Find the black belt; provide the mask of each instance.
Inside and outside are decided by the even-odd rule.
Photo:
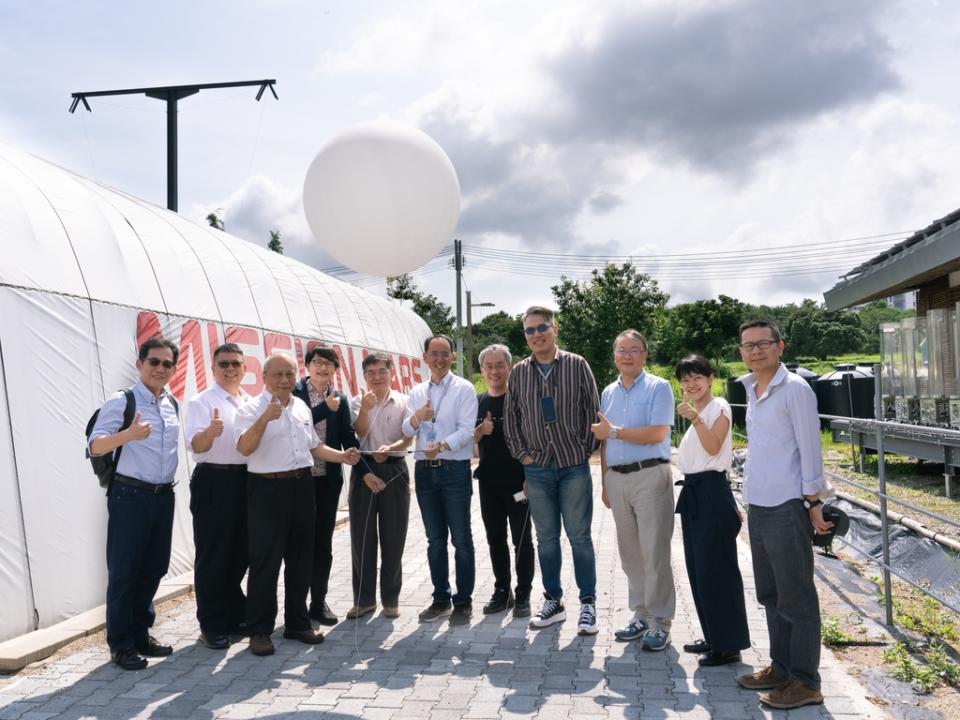
[[[237,471],[238,470],[247,470],[247,464],[225,464],[205,462],[197,463],[197,467],[200,467],[208,469]]]
[[[609,470],[624,474],[636,472],[642,469],[648,469],[663,464],[671,462],[667,459],[655,458],[627,464],[610,466]]]
[[[268,473],[258,473],[248,471],[248,474],[254,477],[268,479],[281,479],[310,477],[310,467],[292,470],[283,471]]]
[[[146,482],[135,478],[116,473],[113,478],[115,482],[144,490],[156,494],[172,492],[174,483],[162,483],[158,484]]]
[[[433,468],[441,468],[463,463],[468,463],[468,460],[449,460],[437,459],[431,460],[417,460],[416,465],[420,467]]]

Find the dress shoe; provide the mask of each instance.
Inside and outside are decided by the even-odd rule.
[[[356,619],[372,613],[376,609],[376,605],[369,605],[365,606],[353,606],[346,614],[346,619]]]
[[[698,659],[698,666],[705,667],[719,666],[741,662],[741,655],[739,651],[725,652],[712,651],[702,655]]]
[[[312,605],[309,612],[310,618],[317,621],[322,625],[329,626],[333,626],[338,623],[338,619],[333,613],[329,606],[325,601],[317,605]]]
[[[450,617],[453,611],[453,607],[451,601],[445,602],[434,602],[424,610],[419,613],[418,618],[420,622],[433,622],[445,618]]]
[[[140,670],[146,668],[148,664],[146,659],[138,654],[137,651],[131,648],[115,652],[111,654],[112,661],[120,668],[126,670]]]
[[[215,650],[220,650],[227,649],[230,645],[230,641],[228,636],[224,634],[206,633],[201,631],[198,640],[201,644],[210,649]]]
[[[291,630],[285,629],[282,636],[286,639],[296,640],[309,645],[314,645],[322,643],[324,639],[323,634],[310,628],[301,630]]]
[[[700,654],[710,653],[712,649],[711,645],[703,639],[699,639],[692,643],[687,643],[683,645],[683,651],[688,653],[701,655]]]
[[[449,625],[460,625],[469,623],[472,613],[472,603],[467,603],[455,605],[449,619]]]
[[[398,606],[388,606],[384,605],[383,608],[383,615],[388,618],[394,619],[400,617],[400,610]]]
[[[249,635],[249,629],[247,623],[243,621],[241,621],[229,629],[227,634],[231,636],[248,637]]]
[[[162,657],[169,656],[173,651],[172,646],[160,644],[153,636],[148,635],[146,640],[135,643],[136,652],[145,657]]]
[[[266,656],[274,654],[275,648],[269,636],[264,634],[255,634],[250,637],[250,641],[249,645],[251,653],[257,656]]]
[[[494,592],[490,600],[484,605],[482,610],[484,615],[500,613],[515,606],[514,597],[510,591],[497,589]]]
[[[515,602],[515,605],[513,609],[513,618],[525,618],[531,616],[531,607],[529,597],[529,595],[521,595],[517,594]]]

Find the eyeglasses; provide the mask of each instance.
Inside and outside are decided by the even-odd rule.
[[[335,363],[329,360],[314,358],[310,363],[311,366],[315,366],[321,368],[332,368],[336,367]]]
[[[220,369],[225,369],[232,368],[239,369],[243,367],[243,362],[234,360],[235,361],[218,361],[217,364]]]
[[[775,340],[763,340],[756,342],[744,342],[739,345],[740,349],[746,352],[750,352],[755,349],[759,349],[765,351],[779,342]]]
[[[374,370],[369,369],[364,371],[364,375],[368,377],[379,378],[384,377],[389,377],[391,373],[390,369],[382,368]]]
[[[647,352],[645,349],[635,348],[616,348],[614,352],[618,356],[624,357],[629,355],[630,356],[637,357]]]
[[[445,359],[451,357],[452,353],[449,351],[430,351],[427,355],[433,359]]]
[[[544,334],[554,326],[550,325],[552,324],[542,323],[540,325],[534,326],[524,328],[524,332],[526,336],[530,337],[538,333],[540,334]]]
[[[146,358],[146,362],[152,367],[157,367],[162,365],[163,369],[170,370],[175,367],[175,362],[170,360],[163,360],[159,358],[154,357]]]

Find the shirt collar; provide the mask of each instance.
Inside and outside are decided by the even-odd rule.
[[[214,392],[221,398],[227,400],[233,400],[242,401],[250,396],[248,394],[241,386],[239,389],[239,398],[232,396],[227,390],[217,383],[212,384]]]
[[[645,370],[642,370],[640,374],[635,378],[632,384],[629,388],[624,385],[622,379],[622,375],[618,375],[617,384],[623,391],[628,393],[635,387],[643,381],[645,377]]]
[[[781,361],[777,370],[766,389],[763,396],[769,394],[770,390],[782,383],[786,380],[789,372]],[[741,382],[750,392],[755,387],[757,380],[756,375],[752,372],[742,377]]]
[[[443,377],[439,383],[435,383],[432,379],[432,376],[428,381],[428,387],[430,386],[447,387],[452,380],[453,373],[449,370],[448,370],[444,377]],[[393,391],[391,388],[391,394]]]
[[[135,397],[138,397],[148,403],[159,403],[159,402],[167,392],[166,387],[165,386],[159,397],[155,397],[151,390],[143,383],[142,379],[138,378],[132,387]]]

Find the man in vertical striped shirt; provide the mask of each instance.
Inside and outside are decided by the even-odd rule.
[[[591,635],[598,632],[595,604],[596,590],[595,554],[591,536],[593,505],[593,488],[588,460],[598,445],[590,429],[599,408],[599,398],[594,377],[586,361],[580,356],[557,348],[557,330],[551,309],[535,305],[525,312],[523,320],[525,336],[533,354],[515,366],[510,374],[504,412],[505,434],[510,453],[523,464],[531,514],[537,534],[538,554],[545,591],[543,605],[529,625],[537,630],[566,619],[560,581],[561,559],[560,538],[561,520],[570,543],[581,606],[578,625],[580,635]]]

